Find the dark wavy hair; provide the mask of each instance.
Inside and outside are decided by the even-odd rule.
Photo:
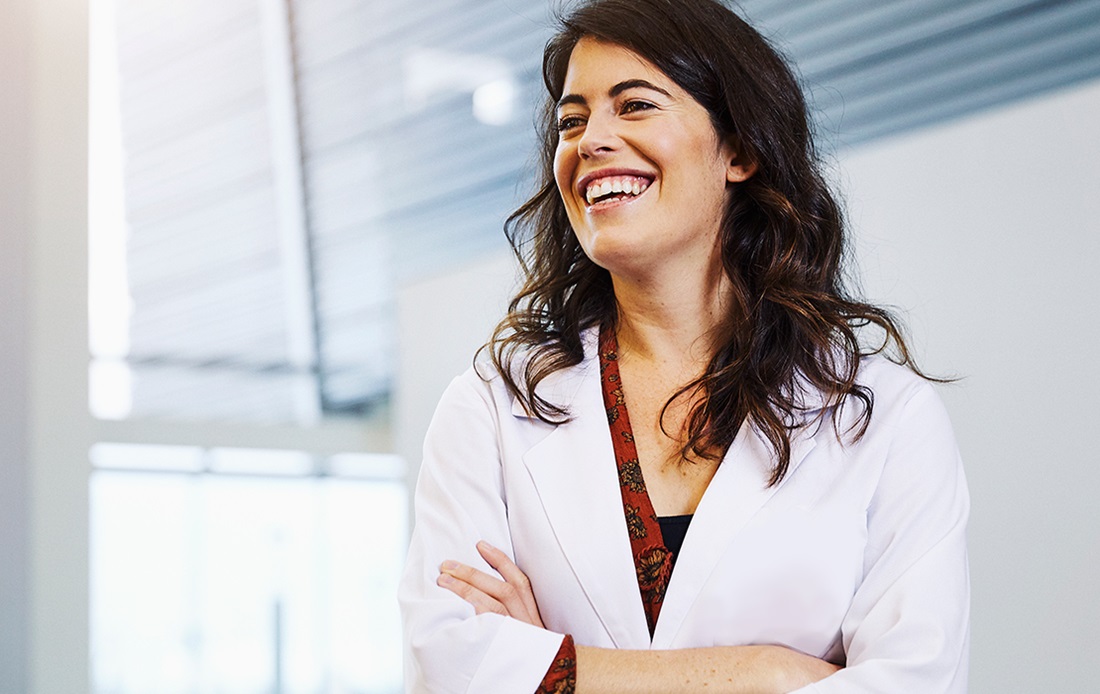
[[[850,294],[844,282],[845,234],[842,211],[824,181],[802,90],[786,60],[759,33],[729,9],[714,0],[588,0],[560,18],[560,31],[546,44],[542,72],[548,94],[538,125],[542,143],[538,191],[506,220],[505,232],[521,266],[524,282],[486,346],[508,389],[538,418],[555,424],[569,418],[567,405],[548,401],[537,392],[537,385],[550,374],[583,361],[582,331],[601,324],[615,325],[617,314],[610,274],[585,256],[572,230],[554,178],[553,161],[559,137],[555,119],[571,52],[581,37],[592,37],[626,47],[650,61],[706,108],[719,135],[739,142],[739,153],[757,166],[754,176],[733,186],[720,232],[721,258],[733,288],[732,308],[719,346],[703,374],[677,392],[668,403],[687,393],[698,395],[687,415],[681,456],[718,459],[747,420],[769,441],[775,456],[772,485],[784,477],[790,461],[790,430],[804,423],[809,389],[818,389],[833,408],[833,426],[840,437],[840,411],[854,400],[861,412],[847,431],[855,441],[867,430],[874,404],[873,392],[856,381],[860,357],[889,350],[894,360],[915,370],[897,320],[885,309],[861,302]],[[859,335],[878,326],[874,347],[864,347]]]

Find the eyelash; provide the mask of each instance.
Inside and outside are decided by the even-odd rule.
[[[622,104],[619,110],[619,114],[630,114],[655,108],[654,104],[641,100],[634,99],[626,101]],[[582,124],[583,118],[577,115],[568,115],[559,119],[557,125],[558,132],[564,132]]]
[[[624,103],[620,109],[620,113],[632,113],[641,110],[648,110],[654,108],[654,105],[648,102],[642,100],[634,99],[635,100],[630,100]]]
[[[565,116],[559,119],[557,125],[557,129],[559,133],[564,132],[580,125],[583,119],[579,116],[573,115]]]

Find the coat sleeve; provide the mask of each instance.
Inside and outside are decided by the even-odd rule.
[[[454,380],[443,395],[425,439],[423,460],[414,500],[415,523],[409,552],[399,592],[404,632],[406,692],[414,693],[535,692],[563,642],[564,636],[495,614],[475,615],[474,608],[453,593],[435,585],[442,560],[451,559],[494,573],[475,550],[476,541],[484,539],[514,557],[507,519],[507,505],[495,408],[488,387],[471,371]]]
[[[797,690],[798,694],[855,694],[883,692],[920,692],[924,694],[964,694],[967,690],[969,633],[969,583],[965,537],[969,506],[968,492],[954,436],[944,408],[931,385],[922,383],[899,411],[880,478],[867,512],[868,541],[864,561],[864,576],[841,627],[847,667],[814,685]]]

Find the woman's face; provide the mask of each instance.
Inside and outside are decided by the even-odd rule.
[[[628,48],[584,36],[572,50],[558,110],[559,143],[555,155],[555,179],[569,218],[583,250],[593,261],[617,275],[643,277],[656,271],[695,272],[719,262],[716,240],[727,202],[727,183],[748,179],[753,169],[741,165],[731,143],[721,141],[705,108],[655,66]]]

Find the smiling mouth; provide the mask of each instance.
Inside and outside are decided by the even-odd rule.
[[[590,206],[610,202],[629,200],[641,195],[651,185],[651,179],[639,176],[613,176],[595,180],[589,183],[585,192],[586,203]]]

